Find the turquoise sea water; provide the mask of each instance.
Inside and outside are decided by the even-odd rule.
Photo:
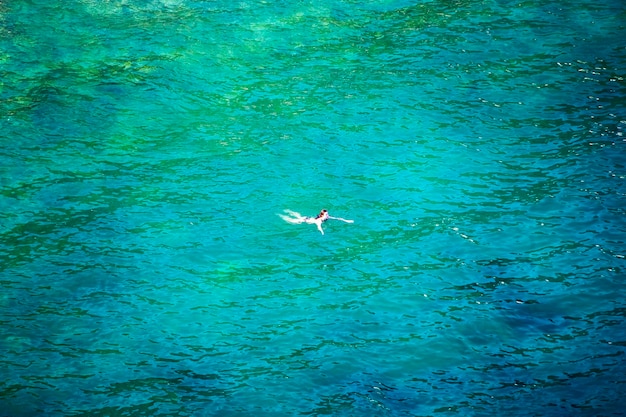
[[[626,8],[620,0],[560,2],[487,0],[427,1],[260,1],[16,0],[0,2],[0,283],[0,416],[149,416],[415,416],[460,415],[606,416],[622,414],[626,389],[625,204],[626,182]],[[323,236],[311,225],[290,225],[276,216],[286,208],[312,216],[322,208],[356,223],[326,222]]]

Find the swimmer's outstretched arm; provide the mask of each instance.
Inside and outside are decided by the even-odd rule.
[[[353,220],[349,220],[341,218],[329,216],[328,218],[331,219],[342,221],[348,223],[354,223],[354,221]]]

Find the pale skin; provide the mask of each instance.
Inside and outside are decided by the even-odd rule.
[[[311,217],[303,216],[299,213],[289,210],[284,210],[289,216],[281,214],[278,215],[284,220],[290,223],[295,224],[307,223],[308,224],[315,224],[322,235],[324,235],[324,232],[322,228],[322,223],[330,219],[342,221],[348,223],[353,223],[354,221],[328,215],[328,210],[324,209],[315,217]]]

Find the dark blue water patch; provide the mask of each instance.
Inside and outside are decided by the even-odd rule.
[[[344,381],[335,381],[328,388],[332,389],[333,393],[323,393],[317,396],[316,402],[307,410],[303,410],[298,414],[311,416],[330,415],[351,415],[355,409],[361,412],[377,415],[419,415],[424,409],[423,404],[427,397],[426,392],[420,393],[406,387],[402,389],[387,385],[383,382],[376,379],[375,374],[365,371],[347,376]]]

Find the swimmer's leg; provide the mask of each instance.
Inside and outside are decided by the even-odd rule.
[[[305,217],[300,214],[300,213],[290,210],[287,209],[283,211],[287,213],[290,215],[295,217],[300,218]]]
[[[278,214],[281,218],[287,222],[294,224],[300,224],[304,222],[305,221],[304,218],[300,217],[296,218],[287,216],[282,214]]]

